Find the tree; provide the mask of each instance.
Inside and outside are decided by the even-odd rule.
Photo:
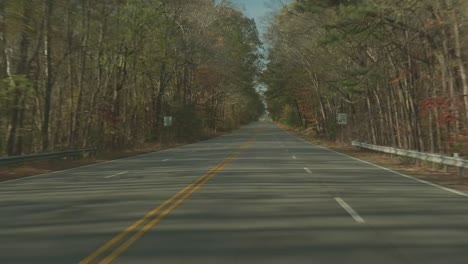
[[[340,129],[336,124],[336,115],[340,112],[349,113],[352,122],[344,132],[347,140],[357,139],[376,144],[394,146],[425,151],[452,153],[463,151],[468,127],[466,91],[466,56],[461,48],[468,42],[462,33],[467,32],[463,22],[467,17],[458,6],[462,2],[441,0],[405,2],[360,0],[356,1],[330,1],[300,0],[286,7],[277,15],[269,30],[268,37],[271,47],[270,62],[262,77],[268,86],[267,99],[270,111],[276,119],[287,118],[296,99],[299,103],[301,112],[306,119],[308,126],[313,126],[319,134],[335,139]]]
[[[212,0],[130,0],[124,1],[104,0],[100,1],[42,0],[25,1],[5,0],[0,2],[0,108],[4,114],[0,116],[0,153],[10,155],[93,146],[111,149],[138,146],[154,140],[170,139],[162,136],[165,130],[162,125],[163,116],[172,115],[175,121],[171,140],[188,141],[216,131],[226,131],[256,119],[262,113],[260,96],[256,92],[260,43],[254,23],[227,4],[217,5]]]

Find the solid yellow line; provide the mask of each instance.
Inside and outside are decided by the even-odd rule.
[[[203,180],[203,179],[211,174],[213,170],[217,170],[216,169],[223,164],[218,164],[217,166],[211,169],[207,173],[200,177],[194,182],[190,184],[167,200],[162,204],[148,213],[143,217],[132,224],[119,234],[107,242],[94,252],[79,262],[79,264],[89,264],[107,250],[113,246],[145,222],[150,218],[154,216],[162,209],[172,202],[188,190]]]
[[[193,187],[204,181],[205,179],[210,178],[217,173],[219,168],[225,166],[226,161],[231,159],[235,156],[237,156],[250,145],[251,141],[244,144],[240,149],[240,150],[229,157],[224,161],[212,168],[206,173],[200,177],[195,181],[187,186],[183,189],[178,192],[159,206],[148,213],[143,217],[132,224],[119,234],[110,240],[95,251],[91,254],[79,262],[79,264],[89,264],[91,263],[102,254],[120,241],[127,236],[145,222],[152,217],[159,213],[159,211],[171,203]]]
[[[239,151],[234,154],[223,162],[221,164],[215,171],[196,186],[168,208],[165,210],[154,219],[148,223],[140,230],[137,233],[127,240],[108,256],[101,261],[100,264],[109,264],[130,247],[134,243],[138,240],[147,232],[151,229],[157,224],[171,212],[186,200],[219,172],[221,171],[238,156],[249,146],[251,142],[248,142],[248,144],[244,144]]]

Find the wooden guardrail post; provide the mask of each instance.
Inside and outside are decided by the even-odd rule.
[[[457,167],[458,176],[461,177],[465,176],[464,175],[464,168],[462,167]],[[455,153],[453,154],[454,158],[460,158],[459,154],[457,153]]]

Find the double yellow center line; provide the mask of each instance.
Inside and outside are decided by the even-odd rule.
[[[190,184],[157,207],[135,222],[119,234],[110,240],[88,256],[79,262],[79,264],[90,264],[96,262],[102,264],[106,264],[110,263],[129,248],[134,243],[157,224],[172,211],[180,205],[207,182],[234,160],[245,150],[250,146],[254,139],[252,139],[244,144],[234,153],[222,162],[212,168],[206,173],[194,182]]]

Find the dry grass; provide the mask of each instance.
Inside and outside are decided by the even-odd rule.
[[[448,171],[446,172],[441,168],[432,164],[420,164],[410,159],[393,156],[387,154],[360,149],[346,144],[334,142],[323,139],[319,139],[314,135],[310,133],[306,133],[289,128],[283,127],[297,136],[307,141],[320,146],[326,147],[331,149],[351,156],[360,159],[412,176],[424,180],[461,191],[468,192],[468,173],[467,171],[463,177],[458,176],[456,167],[449,167]]]

